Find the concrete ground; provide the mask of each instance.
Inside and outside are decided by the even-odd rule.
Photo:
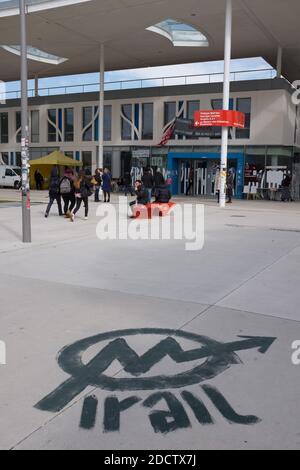
[[[0,449],[300,449],[300,367],[292,363],[292,344],[300,338],[300,205],[253,201],[239,201],[221,211],[214,202],[205,202],[205,245],[201,251],[185,251],[185,240],[157,241],[99,240],[96,236],[97,206],[92,202],[89,221],[84,221],[81,214],[73,224],[57,216],[56,206],[48,220],[44,216],[46,193],[32,193],[32,217],[33,243],[25,246],[20,242],[21,213],[16,192],[0,189],[0,224],[0,340],[5,341],[7,349],[7,365],[0,365]],[[188,200],[197,205],[199,200]]]

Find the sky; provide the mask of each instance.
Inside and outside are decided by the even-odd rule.
[[[157,67],[109,72],[105,74],[105,82],[130,80],[153,79],[148,84],[152,86],[161,84],[159,80],[154,80],[163,77],[173,77],[177,76],[184,77],[197,74],[201,75],[206,74],[220,74],[217,78],[222,82],[223,65],[223,61],[209,62],[189,64],[184,64],[171,66]],[[94,84],[99,82],[99,73],[81,75],[40,79],[39,84],[40,88],[72,86],[86,84]],[[251,58],[247,59],[232,60],[231,69],[232,72],[261,70],[267,68],[271,69],[270,65],[261,58]],[[253,72],[245,74],[238,74],[237,79],[247,79],[270,78],[270,73]],[[19,82],[11,82],[6,84],[6,90],[9,91],[19,90],[20,87]],[[166,84],[180,84],[182,79],[177,80],[167,80]],[[32,80],[29,85],[29,88],[33,88]],[[136,87],[136,82],[131,85]]]

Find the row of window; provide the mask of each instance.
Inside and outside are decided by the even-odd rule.
[[[167,102],[164,106],[164,125],[166,126],[173,121],[175,117],[185,118],[193,120],[195,111],[197,111],[201,109],[199,100],[195,101],[188,101],[184,109],[184,102]],[[230,101],[230,110],[236,110],[242,112],[246,115],[246,124],[244,129],[235,129],[235,139],[249,139],[251,131],[251,98],[237,98],[236,100],[232,99]],[[222,99],[214,99],[210,101],[212,110],[219,110],[223,109],[223,103]],[[211,139],[219,139],[221,136],[221,128],[214,128],[214,135]],[[230,133],[230,138],[233,138],[233,130]]]
[[[121,106],[121,138],[123,141],[142,140],[153,140],[154,134],[154,107],[153,103],[145,103],[141,104],[125,104]],[[49,143],[60,142],[74,142],[74,108],[65,108],[63,109],[49,109],[47,117],[47,131]],[[81,140],[84,142],[97,142],[99,138],[99,106],[88,106],[82,108],[82,114],[81,121],[82,133]],[[177,117],[190,119],[194,119],[194,112],[200,109],[200,100],[187,102],[185,107],[185,101],[178,102],[174,101],[164,103],[164,127],[170,123]],[[251,115],[251,98],[239,98],[235,100],[230,99],[230,109],[235,109],[246,114],[246,125],[245,129],[236,129],[235,134],[236,139],[250,139]],[[32,110],[30,114],[30,121],[31,143],[40,143],[40,112],[37,110]],[[112,105],[106,105],[104,111],[104,141],[112,141]],[[0,143],[4,144],[9,142],[9,136],[8,113],[3,111],[0,115]],[[16,113],[16,142],[21,143],[21,114],[19,110]],[[222,99],[215,99],[211,101],[212,109],[217,110],[222,109]],[[214,138],[220,138],[221,129],[215,129]],[[230,136],[233,139],[233,130]]]

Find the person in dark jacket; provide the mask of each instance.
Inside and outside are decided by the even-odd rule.
[[[81,207],[82,203],[84,203],[85,211],[85,220],[88,220],[89,207],[88,200],[92,193],[92,186],[91,177],[87,176],[84,170],[81,170],[77,178],[74,183],[76,200],[76,206],[75,210],[71,214],[71,222],[74,222],[75,216]]]
[[[286,175],[282,183],[282,194],[281,198],[282,202],[287,202],[291,201],[291,192],[290,188],[292,180],[291,176],[290,175]]]
[[[158,203],[169,203],[169,202],[171,199],[171,192],[169,186],[166,184],[164,184],[160,186],[155,190],[155,202]]]
[[[129,204],[131,213],[130,214],[132,217],[132,212],[131,208],[136,205],[142,205],[146,206],[148,203],[148,192],[146,188],[143,185],[141,180],[137,180],[135,186],[135,194],[136,192],[137,199]]]
[[[234,177],[232,172],[230,171],[227,176],[227,180],[226,184],[227,190],[227,195],[228,199],[227,203],[231,204],[232,202],[233,193],[234,187]]]
[[[103,172],[102,169],[98,168],[95,173],[94,177],[95,183],[96,181],[95,190],[95,202],[100,202],[99,196],[102,182],[102,176]]]
[[[157,169],[154,175],[154,187],[156,188],[160,187],[160,186],[165,184],[165,180],[163,175],[160,171],[160,169]]]
[[[102,176],[102,185],[104,196],[104,202],[110,202],[110,198],[112,189],[112,177],[110,171],[106,168]]]
[[[41,170],[37,169],[34,175],[36,187],[36,190],[42,190],[43,188],[44,180],[43,176],[40,171]]]
[[[144,173],[143,177],[142,178],[142,183],[144,187],[147,191],[148,195],[148,203],[151,203],[152,198],[152,194],[154,186],[154,180],[151,169],[149,168],[147,168]]]
[[[74,182],[74,174],[72,170],[68,168],[66,168],[64,175],[60,182],[60,193],[64,202],[64,213],[66,218],[69,218],[75,206],[76,202]]]
[[[63,216],[64,215],[62,209],[61,199],[60,188],[60,181],[59,170],[57,166],[54,166],[52,170],[50,179],[49,188],[49,198],[50,200],[46,210],[45,217],[48,218],[51,208],[55,200],[57,203],[59,212],[59,216]]]

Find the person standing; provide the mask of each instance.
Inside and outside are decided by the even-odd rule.
[[[68,218],[69,218],[74,208],[76,203],[74,183],[74,174],[72,170],[67,168],[63,177],[60,182],[60,193],[63,199],[64,203],[64,213],[67,219]]]
[[[110,199],[112,188],[112,177],[110,171],[106,168],[105,167],[104,172],[102,178],[102,187],[104,195],[104,202],[110,203]]]
[[[45,217],[46,218],[48,218],[51,208],[55,200],[57,203],[59,212],[59,216],[63,216],[61,200],[60,187],[60,183],[59,170],[57,166],[55,166],[52,170],[50,179],[49,188],[49,203],[46,210]]]
[[[155,202],[161,204],[166,204],[170,202],[172,196],[169,187],[165,182],[164,184],[158,187],[155,191]]]
[[[95,202],[100,202],[100,198],[99,197],[102,181],[102,173],[103,173],[102,169],[97,168],[94,177],[95,183],[96,181],[95,188]]]
[[[160,186],[165,184],[165,180],[164,177],[159,168],[158,167],[154,175],[154,187],[156,188],[160,187]]]
[[[39,169],[38,168],[35,172],[34,177],[35,178],[36,190],[41,190],[43,189],[44,179]]]
[[[215,181],[215,191],[217,196],[217,200],[218,204],[220,203],[221,189],[221,172],[219,167],[218,167],[216,172]]]
[[[192,189],[193,189],[194,185],[194,172],[192,168],[191,167],[189,171],[188,188],[187,186],[186,196],[189,196]]]
[[[92,194],[92,187],[91,178],[87,176],[84,170],[80,170],[78,177],[75,180],[74,184],[76,201],[76,205],[75,209],[71,214],[71,221],[74,222],[75,216],[81,207],[82,203],[84,203],[85,213],[85,220],[88,220],[89,208],[89,203],[88,199]]]
[[[232,172],[231,171],[228,173],[226,187],[227,185],[227,195],[228,199],[227,203],[231,204],[232,202],[233,193],[234,185],[234,177]]]
[[[147,168],[144,173],[143,177],[142,178],[142,183],[144,187],[147,191],[148,195],[148,203],[151,203],[152,198],[152,194],[154,186],[154,180],[151,169],[149,168]]]

